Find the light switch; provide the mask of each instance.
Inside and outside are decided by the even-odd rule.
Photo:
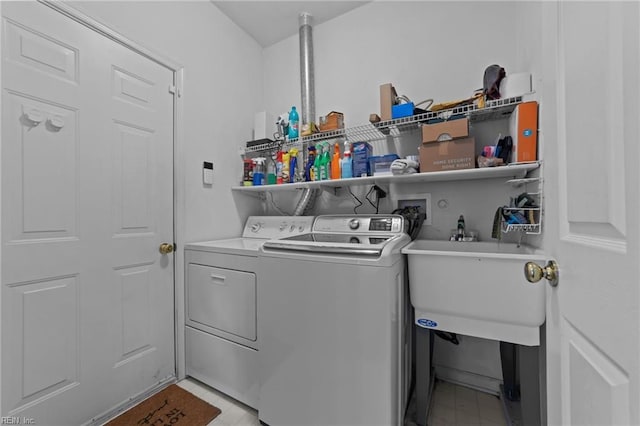
[[[211,162],[204,162],[203,165],[203,183],[208,185],[212,185],[213,183],[213,163]]]

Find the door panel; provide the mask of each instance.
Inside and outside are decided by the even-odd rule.
[[[559,285],[555,288],[547,287],[547,399],[549,424],[639,424],[640,418],[637,404],[640,382],[640,339],[638,329],[640,306],[640,293],[638,288],[640,227],[637,220],[639,189],[640,176],[637,165],[640,155],[637,144],[639,107],[640,7],[636,2],[556,2],[544,4],[543,49],[546,53],[543,75],[544,82],[541,123],[545,154],[545,188],[548,226],[545,235],[546,250],[560,265]]]
[[[173,242],[173,98],[168,89],[173,82],[173,72],[37,2],[7,2],[2,4],[4,33],[2,55],[2,203],[2,414],[32,417],[38,424],[69,425],[85,423],[167,380],[175,375],[173,305],[173,257],[158,253],[160,242]]]

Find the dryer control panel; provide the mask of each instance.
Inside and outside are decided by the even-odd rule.
[[[246,221],[243,233],[243,238],[250,238],[273,239],[282,238],[297,235],[311,231],[314,216],[250,216]]]
[[[392,234],[404,232],[404,217],[397,215],[323,215],[317,217],[313,225],[313,232],[350,233],[355,232],[359,234],[374,233],[390,233]]]

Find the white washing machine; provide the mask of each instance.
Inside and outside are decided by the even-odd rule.
[[[407,401],[410,372],[410,320],[407,295],[406,262],[400,251],[411,239],[404,231],[404,217],[394,215],[327,215],[316,217],[312,232],[294,237],[268,241],[263,244],[259,254],[260,288],[258,295],[259,332],[261,337],[259,364],[260,382],[259,420],[264,424],[275,426],[335,425],[402,426]]]
[[[259,386],[257,353],[259,342],[259,334],[257,322],[257,293],[260,282],[257,272],[257,258],[259,248],[264,241],[309,232],[314,217],[252,216],[246,221],[242,238],[229,239],[186,244],[185,249],[186,326],[185,330],[186,374],[195,378],[227,394],[251,407],[257,408]]]

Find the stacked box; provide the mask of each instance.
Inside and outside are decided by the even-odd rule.
[[[371,145],[367,142],[354,142],[351,149],[352,153],[353,169],[353,177],[370,176],[369,158],[372,154],[372,149]]]
[[[462,118],[430,124],[422,125],[422,145],[420,149],[420,172],[442,171],[453,170],[467,169],[475,167],[475,139],[472,137],[468,137],[468,118]]]

